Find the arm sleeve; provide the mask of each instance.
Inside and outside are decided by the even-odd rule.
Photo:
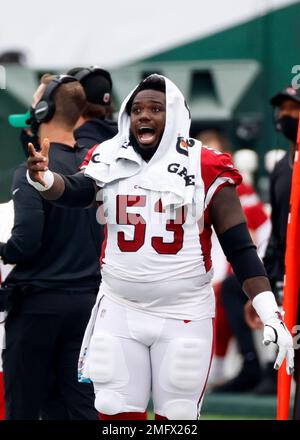
[[[228,261],[231,265],[234,272],[242,287],[245,280],[255,277],[266,277],[266,273],[263,265],[257,254],[255,245],[254,244],[249,233],[246,223],[241,223],[230,228],[222,234],[218,235],[219,242]]]
[[[91,178],[87,177],[81,172],[80,172],[70,176],[61,176],[64,180],[65,184],[65,188],[64,192],[61,197],[55,200],[51,201],[54,205],[59,207],[76,208],[89,208],[95,202],[96,188],[94,182]]]
[[[13,185],[14,217],[14,224],[10,239],[5,243],[0,243],[0,254],[5,264],[17,264],[24,261],[29,257],[33,256],[40,249],[44,225],[44,217],[43,200],[39,194],[27,181],[25,175],[26,167],[19,167],[14,174]]]

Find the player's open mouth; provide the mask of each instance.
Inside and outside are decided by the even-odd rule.
[[[137,133],[138,135],[138,141],[142,144],[150,145],[154,143],[156,138],[156,133],[154,128],[146,126],[140,126]]]

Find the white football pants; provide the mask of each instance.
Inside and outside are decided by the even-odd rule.
[[[154,412],[171,420],[196,420],[199,415],[211,362],[213,341],[213,322],[211,318],[198,321],[185,321],[158,317],[144,312],[131,309],[117,303],[104,296],[100,304],[93,332],[87,352],[87,370],[89,378],[93,381],[96,396],[95,405],[99,412],[110,415],[126,412],[145,412],[152,392]]]

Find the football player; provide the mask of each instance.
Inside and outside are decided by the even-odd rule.
[[[59,206],[89,206],[97,195],[100,203],[99,219],[105,219],[106,238],[102,251],[102,284],[84,337],[79,363],[80,380],[92,380],[95,392],[95,406],[103,419],[143,419],[151,393],[157,419],[198,419],[211,362],[213,342],[214,295],[211,287],[212,267],[210,256],[212,225],[215,230],[224,252],[242,286],[265,326],[264,343],[276,342],[279,348],[275,369],[286,357],[288,374],[293,370],[292,338],[285,326],[279,311],[266,274],[247,229],[245,218],[235,188],[241,181],[241,176],[232,163],[230,156],[205,147],[199,142],[189,137],[190,113],[183,96],[176,86],[167,78],[154,74],[142,81],[125,99],[120,110],[117,136],[93,149],[83,172],[67,177],[52,173],[48,168],[48,141],[44,140],[41,152],[37,152],[29,144],[28,181],[47,199]]]

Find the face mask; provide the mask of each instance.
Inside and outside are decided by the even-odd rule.
[[[296,143],[297,139],[298,126],[299,120],[290,116],[285,116],[277,120],[277,125],[278,129],[282,132],[285,137],[294,143]]]

